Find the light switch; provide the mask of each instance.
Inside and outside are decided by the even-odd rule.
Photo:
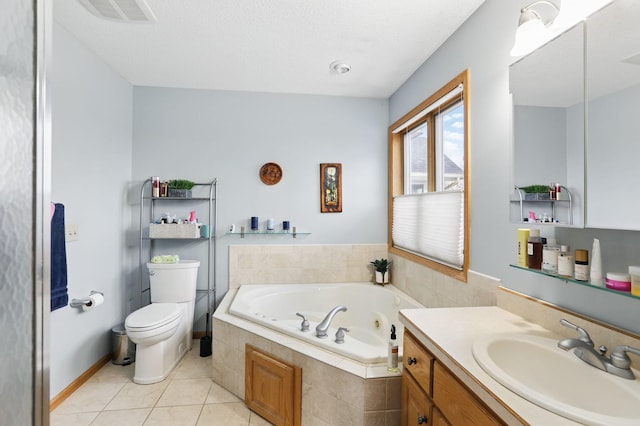
[[[79,240],[78,225],[76,224],[65,224],[65,241],[68,242],[75,241]]]

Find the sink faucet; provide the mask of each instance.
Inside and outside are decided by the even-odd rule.
[[[339,312],[343,311],[347,311],[347,307],[343,306],[344,305],[340,305],[333,308],[327,315],[323,320],[323,321],[316,326],[316,336],[319,338],[327,338],[327,331],[332,320],[335,315]]]
[[[594,348],[594,344],[586,330],[564,319],[560,319],[560,323],[565,326],[572,328],[580,333],[579,338],[566,338],[558,342],[558,347],[566,351],[574,348],[574,353],[578,358],[592,366],[620,377],[632,380],[636,378],[630,368],[631,361],[626,352],[631,352],[640,355],[640,350],[626,345],[617,346],[612,353],[610,357],[606,357],[607,348],[603,345],[599,347],[597,352]]]

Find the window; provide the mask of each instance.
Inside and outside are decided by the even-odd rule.
[[[389,199],[390,212],[389,241],[390,252],[410,259],[466,282],[468,263],[468,235],[469,223],[468,204],[469,184],[468,180],[469,88],[469,71],[467,69],[395,123],[389,129],[389,168],[390,172]]]

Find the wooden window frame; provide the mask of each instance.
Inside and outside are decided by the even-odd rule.
[[[389,160],[388,167],[389,178],[388,199],[388,247],[389,253],[394,254],[449,276],[463,282],[467,282],[470,253],[470,195],[471,191],[470,176],[470,70],[466,69],[433,94],[391,125],[388,130],[389,146],[388,156]],[[393,133],[393,130],[403,126],[414,117],[460,85],[463,84],[464,128],[464,255],[462,269],[460,270],[423,257],[394,246],[392,234],[393,214],[393,197],[404,194],[404,133]],[[433,175],[431,165],[429,165],[429,184],[430,188]],[[435,131],[430,123],[428,132]],[[426,120],[419,120],[420,124]]]

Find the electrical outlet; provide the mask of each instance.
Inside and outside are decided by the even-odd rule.
[[[78,241],[79,239],[78,225],[76,224],[65,224],[65,241],[68,242],[74,241]]]

